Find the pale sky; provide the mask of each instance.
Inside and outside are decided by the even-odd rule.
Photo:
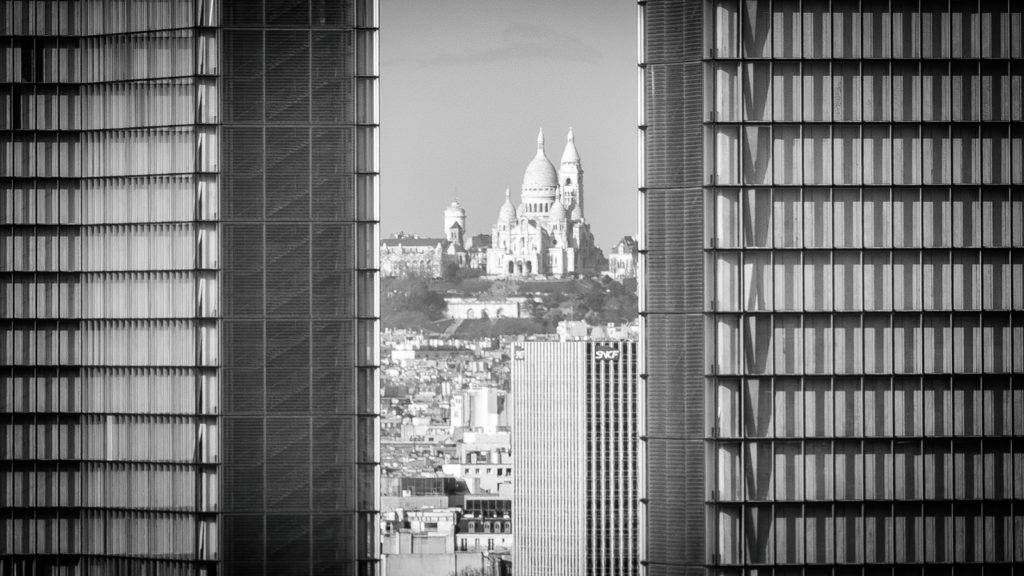
[[[513,202],[518,205],[523,172],[535,153],[537,129],[544,128],[547,156],[557,166],[571,125],[584,170],[585,215],[599,244],[606,252],[619,237],[637,232],[636,103],[636,4],[629,0],[380,0],[381,217],[383,238],[400,231],[434,237],[442,236],[442,211],[456,197],[466,209],[468,234],[489,233],[504,199],[505,186],[511,187]]]

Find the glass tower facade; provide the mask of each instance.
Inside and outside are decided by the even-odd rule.
[[[7,0],[0,13],[0,414],[0,574],[322,574],[375,573],[377,304],[376,299],[376,6],[374,1],[244,2],[233,0]]]
[[[744,574],[1011,573],[1024,558],[1024,275],[1024,73],[1024,5],[1003,1],[888,2],[767,0],[639,1],[640,30],[642,250],[646,413],[645,558],[648,574]]]

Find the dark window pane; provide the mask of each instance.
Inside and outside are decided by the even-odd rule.
[[[266,35],[266,63],[265,67],[266,89],[266,122],[271,123],[305,123],[309,121],[309,70],[310,60],[309,33],[304,31],[279,31],[267,30]]]
[[[266,187],[266,220],[305,220],[309,218],[309,128],[286,128],[268,127],[267,138],[272,147],[268,149]]]

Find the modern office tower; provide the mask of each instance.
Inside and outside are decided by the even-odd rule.
[[[0,10],[0,315],[0,574],[375,574],[377,489],[376,116],[376,2],[372,0],[6,0]]]
[[[652,0],[638,3],[640,24],[643,362],[645,405],[644,561],[649,575],[712,574],[1008,574],[1024,557],[1024,290],[1023,3],[1001,1],[799,2],[795,0]]]
[[[627,576],[639,574],[638,529],[638,381],[636,344],[631,342],[574,342],[526,342],[513,345],[511,392],[513,408],[512,441],[516,464],[512,509],[516,518],[513,528],[513,570],[519,576],[547,576],[553,574]]]

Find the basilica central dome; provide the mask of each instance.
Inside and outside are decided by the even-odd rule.
[[[538,134],[536,154],[527,167],[524,174],[522,185],[523,198],[536,198],[553,199],[558,187],[558,175],[553,165],[545,154],[543,132]]]

